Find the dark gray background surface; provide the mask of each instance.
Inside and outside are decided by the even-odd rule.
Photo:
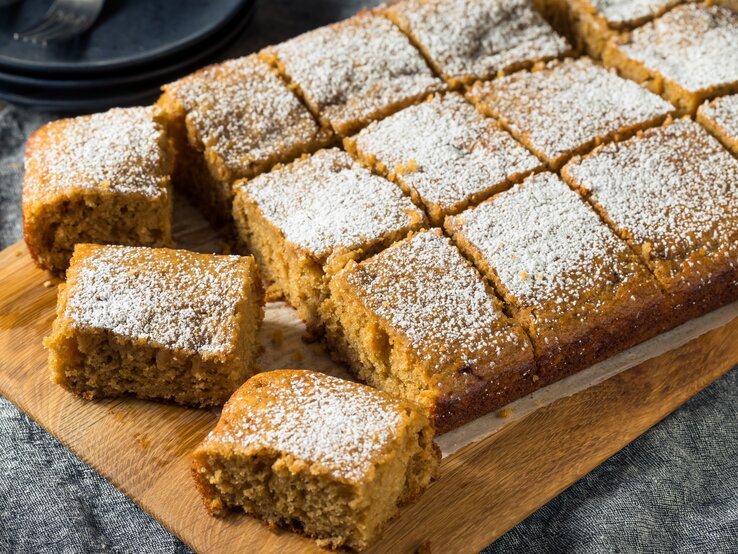
[[[735,369],[486,549],[487,553],[571,552],[576,553],[613,552],[738,552],[738,373]],[[187,547],[0,395],[0,553],[81,552],[190,552]],[[347,17],[367,2],[263,0],[258,6],[254,19],[230,54],[252,51],[329,22]],[[0,105],[0,247],[4,248],[22,238],[20,207],[23,144],[30,132],[52,117]]]

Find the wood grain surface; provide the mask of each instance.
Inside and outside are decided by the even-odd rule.
[[[668,353],[652,359],[576,395],[558,400],[494,435],[443,459],[441,477],[417,503],[404,509],[372,551],[378,553],[412,552],[429,541],[433,552],[477,552],[620,449],[738,363],[738,319]],[[216,422],[217,412],[128,399],[94,402],[83,401],[50,382],[42,339],[48,334],[54,314],[56,287],[34,266],[24,245],[19,243],[0,253],[0,391],[84,460],[198,552],[321,552],[313,542],[287,532],[274,532],[240,512],[219,519],[208,517],[192,485],[189,469],[189,453]],[[310,356],[287,348],[281,361],[278,356],[268,363],[304,368]],[[286,344],[301,344],[293,326],[287,328]],[[261,335],[265,342],[278,328],[279,315]],[[326,358],[324,370],[335,368]]]

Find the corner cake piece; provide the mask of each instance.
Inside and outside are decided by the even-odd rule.
[[[607,145],[580,159],[574,160],[561,172],[565,179],[585,195],[622,238],[626,239],[647,264],[670,296],[672,307],[667,314],[672,326],[700,315],[738,298],[738,161],[699,125],[684,118],[662,128],[651,129],[625,142]]]
[[[374,122],[355,136],[344,139],[345,148],[365,164],[399,184],[415,203],[422,206],[434,225],[441,225],[445,215],[457,213],[466,207],[508,187],[542,165],[539,160],[518,143],[493,120],[483,116],[459,94],[452,93],[445,96],[436,96],[421,104],[409,107],[380,122]]]
[[[675,8],[656,20],[634,31],[628,36],[608,46],[604,54],[606,64],[615,67],[621,75],[645,84],[649,89],[664,96],[683,112],[692,114],[705,99],[738,91],[738,13],[727,7],[703,4],[687,4]]]
[[[177,153],[175,186],[180,187],[196,200],[212,221],[229,222],[231,218],[232,182],[239,178],[249,178],[270,168],[278,162],[287,162],[304,153],[315,151],[328,143],[329,133],[321,129],[309,111],[270,66],[254,54],[207,67],[164,87],[164,93],[158,102],[159,116],[171,133]]]
[[[727,147],[734,155],[738,157],[738,94],[730,96],[723,97],[702,105],[697,112],[697,120]]]
[[[194,451],[192,467],[193,476],[207,508],[213,514],[219,514],[227,508],[240,508],[272,525],[281,525],[315,538],[321,547],[364,549],[377,539],[385,523],[396,514],[399,506],[417,497],[436,475],[440,457],[427,416],[416,406],[366,386],[310,371],[278,370],[256,375],[244,384],[227,403],[216,427]]]
[[[401,238],[424,223],[423,213],[395,185],[363,168],[347,154],[337,149],[327,149],[236,186],[234,213],[239,239],[246,249],[255,255],[263,275],[270,286],[269,297],[284,297],[295,307],[312,335],[319,335],[322,327],[320,307],[327,294],[327,278],[349,259],[364,257]]]
[[[557,170],[574,154],[586,152],[599,143],[628,136],[643,128],[661,123],[673,109],[670,104],[636,84],[619,77],[613,72],[600,67],[587,58],[558,62],[551,62],[541,71],[521,72],[490,82],[479,82],[469,91],[469,96],[482,112],[497,119],[521,142],[544,161],[552,170]]]
[[[595,211],[553,173],[543,173],[532,177],[476,207],[446,220],[446,228],[467,257],[473,261],[510,307],[514,318],[525,328],[532,340],[538,370],[543,384],[548,384],[630,347],[658,333],[665,298],[656,280],[633,252],[599,218]]]
[[[469,84],[478,79],[490,79],[501,73],[510,72],[529,67],[535,63],[560,57],[570,52],[570,46],[564,38],[558,35],[535,9],[531,0],[401,0],[388,5],[385,14],[406,33],[420,49],[436,71],[453,87]]]
[[[85,242],[156,246],[168,245],[171,241],[171,195],[170,178],[173,158],[168,140],[163,128],[155,122],[151,108],[125,108],[92,115],[54,121],[40,128],[29,139],[26,145],[23,191],[23,213],[25,242],[37,266],[62,275],[69,263],[75,244]]]
[[[119,396],[130,392],[139,398],[169,400],[188,405],[219,406],[255,371],[254,359],[258,351],[256,334],[263,318],[263,292],[253,258],[202,254],[179,250],[81,244],[76,247],[67,276],[67,282],[59,287],[56,318],[46,342],[53,381],[87,399]]]
[[[421,232],[396,244],[362,263],[351,262],[329,282],[331,295],[326,303],[327,323],[326,336],[333,350],[349,363],[359,378],[373,386],[420,404],[429,411],[438,432],[445,432],[502,406],[535,389],[537,380],[531,346],[523,329],[504,314],[500,303],[478,273],[451,242],[437,230]]]
[[[541,8],[545,16],[567,35],[577,48],[585,50],[591,55],[600,58],[609,40],[620,33],[638,27],[659,16],[686,0],[534,0]]]
[[[265,49],[263,55],[274,62],[282,72],[289,77],[308,105],[326,127],[341,135],[351,134],[371,121],[382,118],[429,94],[444,89],[444,83],[435,76],[421,55],[411,44],[408,38],[388,20],[383,17],[366,12],[340,22],[313,30],[281,44]]]

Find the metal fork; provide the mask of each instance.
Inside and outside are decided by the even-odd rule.
[[[41,43],[45,43],[49,41],[66,39],[84,32],[92,26],[98,17],[104,4],[104,0],[55,0],[44,16],[38,23],[23,31],[14,34],[14,39]]]

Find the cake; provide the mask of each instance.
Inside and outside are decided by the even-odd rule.
[[[438,95],[420,104],[406,108],[382,121],[374,122],[356,135],[344,139],[345,148],[366,166],[398,183],[417,205],[422,206],[433,224],[442,225],[445,215],[457,213],[466,207],[508,187],[542,165],[539,160],[520,145],[492,119],[483,116],[459,94],[452,93],[444,96]]]
[[[377,388],[417,403],[429,411],[439,434],[445,432],[502,406],[536,388],[536,377],[531,344],[522,328],[503,313],[501,304],[479,274],[440,230],[428,230],[416,234],[361,262],[352,261],[330,281],[330,296],[326,303],[326,338],[333,351],[346,361],[360,379]]]
[[[683,112],[693,114],[705,99],[738,91],[738,13],[725,6],[689,3],[675,8],[667,13],[608,46],[604,54],[605,63],[616,68],[621,75],[641,83],[670,101]]]
[[[624,241],[620,240],[599,218],[594,210],[553,173],[541,173],[473,208],[446,220],[445,226],[455,242],[505,301],[514,317],[527,332],[533,344],[538,372],[543,384],[548,384],[630,347],[658,333],[665,298],[657,281]]]
[[[358,15],[335,24],[319,28],[267,49],[263,53],[264,57],[271,60],[290,81],[313,112],[326,127],[341,135],[351,134],[371,121],[382,118],[444,87],[443,82],[435,76],[419,52],[413,47],[408,38],[387,19],[369,12],[363,12]]]
[[[254,360],[259,350],[256,334],[263,317],[263,292],[253,258],[199,254],[181,250],[79,244],[75,249],[67,275],[67,282],[59,287],[56,318],[46,342],[53,381],[87,400],[131,394],[144,399],[170,400],[181,404],[201,406],[220,406],[255,371]]]
[[[623,32],[636,28],[659,16],[686,0],[534,0],[550,20],[570,38],[575,46],[597,58],[601,56],[609,40]]]
[[[270,66],[255,54],[204,68],[162,88],[164,92],[157,103],[158,117],[168,129],[173,139],[177,155],[175,186],[185,191],[213,222],[227,223],[231,222],[232,182],[240,178],[250,178],[269,169],[278,162],[288,162],[304,153],[314,151],[327,144],[330,139],[329,133],[321,128],[308,110]]]
[[[574,160],[561,172],[565,179],[584,194],[621,237],[625,239],[646,263],[669,295],[671,307],[666,314],[672,325],[691,319],[738,298],[738,161],[705,130],[688,119],[680,119],[666,126],[649,130],[627,141],[603,146],[584,158]]]
[[[738,94],[730,96],[722,97],[700,106],[697,113],[697,120],[701,124],[717,138],[721,141],[723,145],[731,151],[734,155],[738,157]]]
[[[671,105],[633,82],[628,81],[597,65],[587,58],[557,62],[551,62],[539,71],[523,71],[489,82],[478,82],[470,89],[469,96],[482,112],[499,120],[514,136],[547,164],[550,169],[557,170],[573,155],[586,152],[598,143],[626,137],[641,129],[661,123],[673,109]]]
[[[253,253],[268,284],[270,298],[286,298],[306,323],[309,335],[318,336],[322,328],[320,308],[327,295],[327,279],[349,259],[360,259],[401,238],[424,223],[423,214],[396,185],[362,167],[346,153],[335,148],[321,151],[236,186],[234,213],[239,240],[244,249]]]
[[[54,121],[43,126],[30,137],[26,145],[23,191],[23,216],[25,241],[37,265],[56,274],[63,274],[76,244],[86,242],[157,246],[168,245],[171,241],[172,200],[170,183],[172,156],[168,140],[163,128],[155,122],[151,108],[125,108],[92,115]]]
[[[418,496],[436,474],[440,457],[427,416],[416,406],[366,386],[310,371],[277,370],[256,375],[239,388],[226,405],[216,427],[196,449],[193,455],[192,473],[208,510],[217,516],[230,508],[240,508],[272,525],[284,526],[315,538],[320,546],[362,550],[376,540],[386,522],[397,513],[398,507]]]
[[[479,79],[491,79],[500,74],[530,67],[535,63],[561,57],[570,51],[570,46],[564,38],[558,35],[535,9],[531,0],[399,0],[389,4],[385,11],[386,15],[402,29],[422,52],[437,73],[455,88]]]

